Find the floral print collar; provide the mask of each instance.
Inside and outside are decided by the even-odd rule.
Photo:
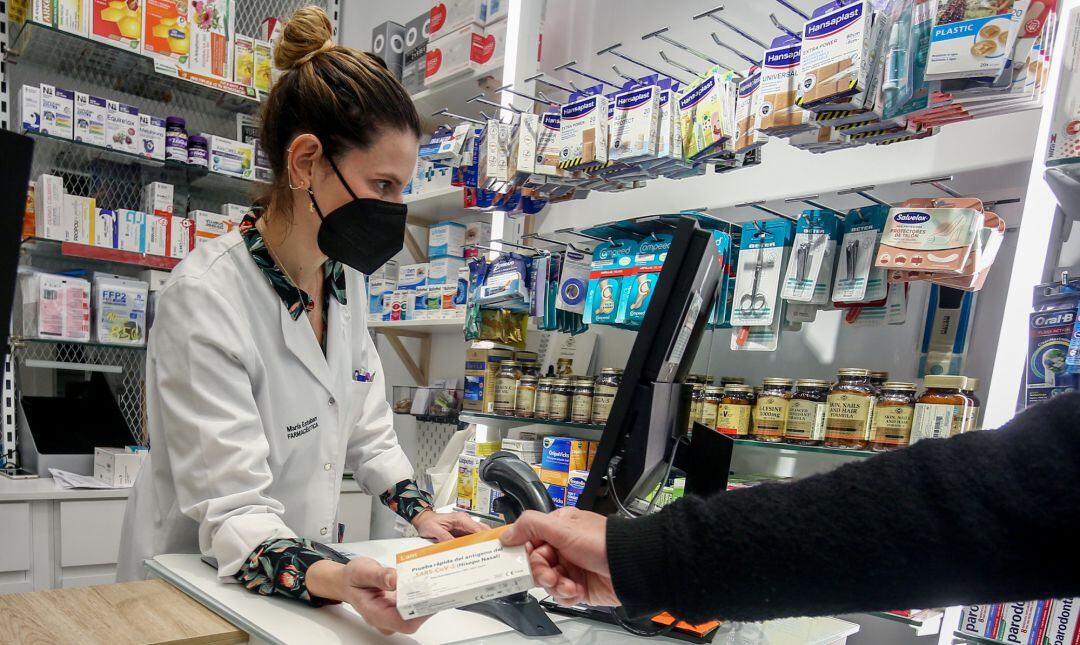
[[[296,286],[272,257],[258,229],[255,224],[259,216],[254,212],[249,212],[240,223],[239,231],[251,256],[282,301],[293,320],[297,320],[303,312],[313,310],[314,303],[310,295]],[[340,262],[328,259],[324,264],[325,288],[342,306],[347,304],[345,275],[343,266]]]

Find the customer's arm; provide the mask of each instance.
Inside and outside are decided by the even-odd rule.
[[[789,484],[771,484],[706,499],[686,498],[649,517],[632,520],[611,518],[607,523],[607,558],[616,595],[632,614],[664,609],[691,620],[717,617],[744,620],[1071,596],[1080,595],[1080,575],[1073,554],[1080,535],[1080,394],[1069,394],[1027,411],[998,431],[968,433],[949,440],[923,441],[909,448]]]

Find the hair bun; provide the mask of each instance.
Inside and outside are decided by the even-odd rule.
[[[303,65],[318,54],[329,50],[334,47],[332,25],[329,18],[323,9],[316,6],[306,6],[295,11],[285,27],[280,40],[275,49],[274,64],[280,70],[287,71]]]

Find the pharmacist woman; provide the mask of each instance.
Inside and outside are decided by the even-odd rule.
[[[143,577],[143,560],[165,553],[201,553],[216,559],[221,580],[238,580],[256,593],[286,595],[316,605],[339,601],[350,602],[370,624],[385,631],[415,631],[419,621],[403,621],[394,607],[395,572],[363,557],[344,565],[324,558],[312,545],[339,541],[336,513],[343,471],[352,471],[359,486],[412,524],[421,536],[442,540],[483,529],[464,514],[435,514],[429,496],[415,484],[413,469],[397,441],[384,391],[384,371],[366,327],[366,297],[362,275],[375,270],[402,249],[406,221],[401,192],[413,174],[421,125],[409,96],[377,58],[333,44],[330,21],[321,9],[307,7],[294,13],[275,52],[275,65],[283,72],[263,106],[261,136],[276,179],[266,199],[233,232],[201,244],[175,271],[160,295],[148,352],[146,394],[151,457],[137,481],[127,507],[121,546],[120,580]]]

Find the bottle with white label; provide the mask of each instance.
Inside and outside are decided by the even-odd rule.
[[[931,375],[924,378],[926,390],[919,398],[916,404],[912,423],[911,444],[923,439],[938,438],[946,438],[957,435],[963,431],[970,412],[971,400],[962,393],[962,389],[966,386],[967,380],[965,376],[943,375]]]

